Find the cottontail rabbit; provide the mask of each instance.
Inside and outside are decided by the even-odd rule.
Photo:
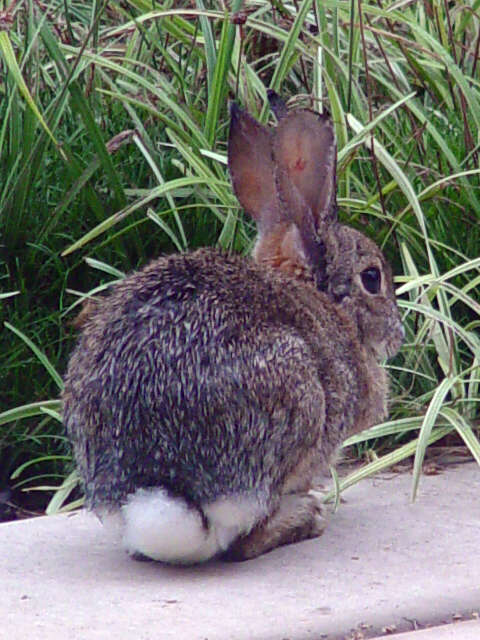
[[[404,336],[394,294],[391,270],[376,245],[361,233],[338,223],[336,201],[336,144],[331,119],[305,109],[282,114],[277,128],[268,131],[242,109],[232,106],[228,161],[235,193],[244,209],[257,223],[259,235],[251,260],[210,248],[160,258],[113,286],[108,296],[94,302],[83,317],[83,331],[69,364],[63,397],[63,415],[85,490],[87,506],[98,514],[120,513],[126,547],[132,553],[171,563],[197,563],[223,553],[237,560],[254,557],[281,545],[320,535],[323,525],[320,506],[310,490],[314,473],[328,465],[341,442],[348,436],[373,425],[385,417],[387,381],[379,361],[396,353]]]

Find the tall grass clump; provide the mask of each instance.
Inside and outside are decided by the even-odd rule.
[[[281,3],[259,0],[226,2],[129,0],[123,2],[52,0],[47,4],[20,0],[0,8],[0,323],[0,488],[7,486],[17,502],[22,489],[40,488],[40,507],[67,477],[51,508],[58,508],[73,488],[69,449],[62,436],[59,394],[73,335],[71,322],[82,301],[162,252],[180,251],[215,243],[229,250],[248,253],[254,231],[232,194],[226,169],[227,101],[233,98],[263,122],[272,122],[265,92],[271,87],[290,102],[332,112],[338,140],[339,204],[343,220],[372,236],[381,245],[394,267],[407,338],[399,356],[389,364],[392,381],[390,420],[347,442],[371,461],[339,484],[341,489],[374,472],[414,455],[414,493],[428,445],[448,437],[465,444],[472,456],[480,463],[479,426],[480,225],[479,156],[480,104],[480,7],[479,2],[320,0]]]

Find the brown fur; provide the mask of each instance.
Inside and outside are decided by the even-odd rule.
[[[78,314],[72,322],[72,325],[75,329],[80,330],[84,328],[88,322],[89,318],[98,310],[98,301],[91,298],[87,298],[82,304],[82,308]]]

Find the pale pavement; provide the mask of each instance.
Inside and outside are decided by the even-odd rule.
[[[471,463],[451,467],[438,475],[422,477],[417,502],[410,504],[411,478],[410,474],[389,474],[366,481],[345,492],[341,506],[321,538],[285,547],[247,563],[233,564],[218,561],[199,567],[176,568],[148,562],[135,562],[109,540],[98,521],[84,514],[39,518],[0,525],[0,637],[10,640],[90,640],[97,639],[174,640],[333,640],[379,636],[386,630],[396,633],[452,621],[453,617],[474,621],[400,635],[399,640],[480,640],[480,622],[474,620],[480,609],[480,467]]]

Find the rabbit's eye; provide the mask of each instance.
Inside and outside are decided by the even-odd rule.
[[[370,267],[361,272],[361,277],[362,283],[367,292],[371,294],[378,294],[380,290],[381,286],[381,274],[379,269],[375,267]]]

